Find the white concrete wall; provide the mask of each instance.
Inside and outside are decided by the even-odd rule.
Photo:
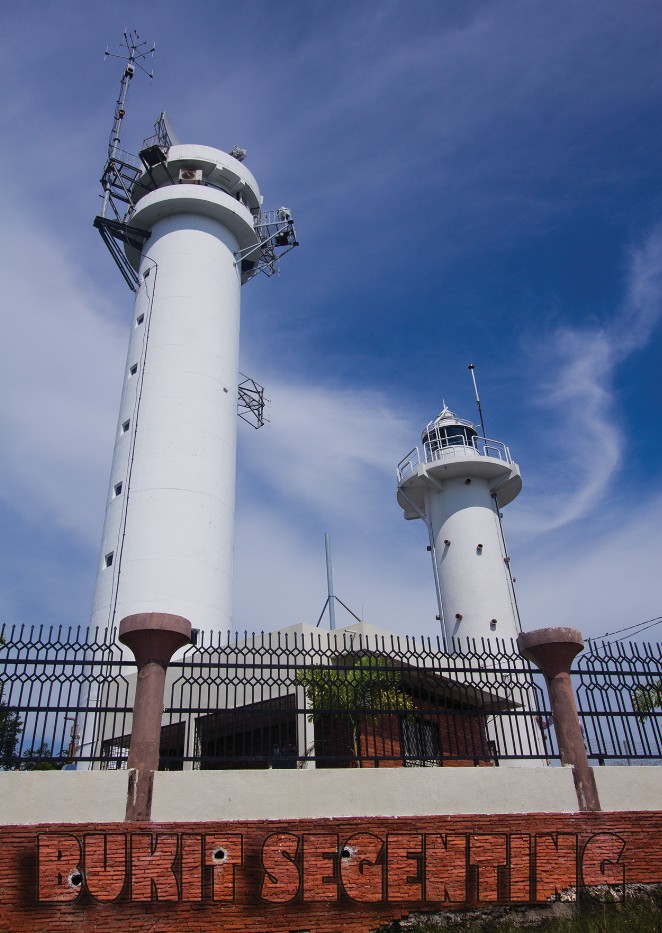
[[[44,772],[0,772],[0,825],[44,823],[50,822],[123,821],[126,809],[128,775],[126,771],[57,771]]]
[[[605,766],[593,768],[602,811],[638,810],[662,810],[662,767],[654,766]]]
[[[571,768],[540,768],[535,769],[463,768],[219,771],[159,772],[155,777],[152,817],[153,821],[178,821],[249,820],[341,817],[416,816],[465,814],[577,812],[577,802]],[[66,822],[120,822],[124,820],[128,780],[127,771],[0,772],[0,825]],[[604,811],[662,810],[662,767],[603,767],[594,769],[602,807]]]
[[[578,808],[571,769],[542,767],[535,771],[497,768],[441,768],[244,771],[161,772],[155,778],[152,817],[155,821],[243,820],[378,816],[407,816],[476,813],[571,812]]]

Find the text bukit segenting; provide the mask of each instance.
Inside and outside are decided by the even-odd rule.
[[[470,889],[478,902],[545,902],[567,888],[625,885],[624,840],[616,833],[597,833],[581,840],[575,833],[500,834],[356,832],[346,838],[334,833],[272,833],[262,838],[258,853],[246,858],[242,833],[110,832],[81,834],[56,832],[37,836],[37,899],[43,903],[73,902],[84,893],[98,902],[111,902],[120,898],[141,902],[234,902],[248,896],[273,904],[301,902],[335,902],[345,898],[358,903],[403,902],[460,904],[468,901]]]

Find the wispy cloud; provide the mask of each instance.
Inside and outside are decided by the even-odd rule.
[[[546,441],[537,464],[539,491],[528,507],[520,508],[512,523],[519,531],[535,534],[561,527],[586,515],[603,499],[612,478],[619,468],[625,447],[614,389],[616,368],[649,341],[662,316],[662,228],[656,227],[640,246],[630,251],[625,298],[610,321],[587,326],[563,326],[536,347],[533,354],[538,372],[538,404],[544,415]],[[553,481],[550,467],[545,468],[544,456],[553,463]]]
[[[559,535],[550,542],[539,541],[535,548],[523,548],[517,561],[518,597],[524,628],[529,629],[563,625],[578,628],[586,635],[597,636],[661,615],[662,605],[659,578],[659,549],[657,541],[662,520],[662,496],[656,495],[637,507],[629,503],[586,525],[578,535]],[[659,641],[662,627],[648,632],[642,637]]]
[[[0,495],[8,507],[34,523],[53,522],[90,542],[98,542],[104,499],[104,487],[110,458],[126,339],[124,325],[112,323],[111,308],[51,232],[36,233],[29,219],[4,209],[0,248],[6,264],[3,287],[7,319],[0,345],[0,431],[5,439],[1,447],[0,462],[3,478]]]
[[[359,501],[374,503],[385,483],[392,488],[395,481],[395,465],[411,446],[412,426],[390,403],[386,393],[361,389],[326,388],[312,381],[280,382],[270,385],[272,426],[254,437],[245,438],[245,444],[250,445],[250,454],[240,461],[268,488],[269,495],[275,495],[289,506],[318,515],[331,513],[351,519],[356,516]]]

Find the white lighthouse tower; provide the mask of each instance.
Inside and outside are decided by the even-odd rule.
[[[195,628],[227,633],[231,624],[237,414],[249,410],[261,424],[263,398],[256,383],[240,384],[238,369],[241,285],[261,271],[271,274],[279,254],[297,244],[288,209],[264,213],[257,181],[243,163],[245,151],[176,144],[164,113],[156,123],[156,135],[144,142],[138,159],[118,148],[127,88],[143,53],[134,32],[123,36],[128,55],[103,177],[104,211],[94,221],[135,296],[91,622],[104,627],[139,612],[165,612],[187,617]]]
[[[422,445],[409,453],[398,466],[398,499],[406,519],[422,519],[428,527],[442,628],[446,645],[453,638],[516,638],[520,628],[517,606],[501,522],[500,510],[517,496],[522,486],[519,468],[504,443],[480,437],[473,423],[459,418],[444,405],[442,412],[422,432]]]

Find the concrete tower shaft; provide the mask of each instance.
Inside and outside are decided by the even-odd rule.
[[[422,448],[415,448],[398,466],[398,499],[406,519],[424,519],[428,528],[445,638],[515,638],[520,630],[516,603],[501,526],[499,509],[512,501],[522,488],[520,473],[504,443],[478,437],[475,427],[444,408],[439,417],[428,425],[422,436]]]
[[[252,246],[260,253],[254,220],[262,201],[256,181],[239,160],[209,146],[171,146],[165,158],[146,171],[132,187],[133,209],[126,219],[132,230],[142,231],[145,239],[140,252],[134,236],[126,248],[127,258],[139,276],[121,402],[91,624],[103,626],[142,611],[180,614],[202,629],[227,632],[231,624],[240,300],[241,285],[252,267]]]

